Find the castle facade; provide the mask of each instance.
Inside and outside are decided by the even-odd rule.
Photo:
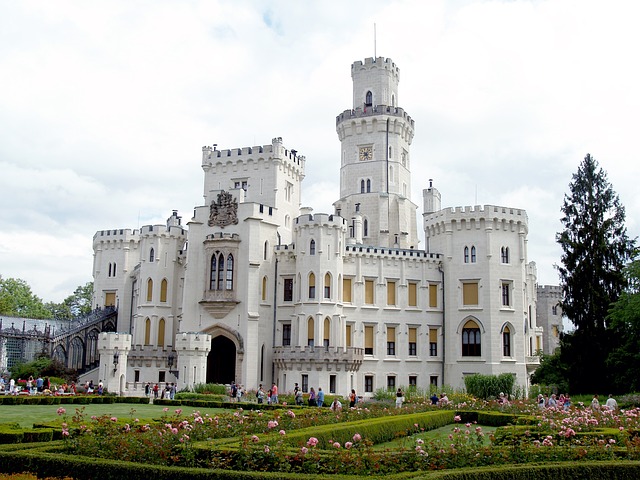
[[[538,365],[544,330],[536,324],[536,268],[527,258],[528,217],[523,209],[490,205],[442,209],[440,193],[430,181],[424,188],[422,223],[426,246],[419,248],[417,205],[411,201],[411,148],[415,122],[399,105],[399,69],[389,58],[378,57],[352,63],[353,106],[336,117],[336,129],[341,146],[340,193],[332,213],[317,213],[300,205],[306,158],[277,138],[267,145],[220,150],[215,146],[203,146],[204,199],[185,226],[175,210],[164,225],[150,225],[137,229],[101,230],[94,235],[94,304],[118,306],[118,334],[102,334],[98,345],[101,355],[100,375],[112,389],[126,394],[138,391],[147,383],[176,382],[181,389],[199,383],[239,383],[250,389],[276,382],[281,391],[322,387],[327,393],[346,394],[352,389],[367,397],[380,388],[443,386],[463,387],[465,375],[512,373],[520,386],[527,388],[529,376]]]

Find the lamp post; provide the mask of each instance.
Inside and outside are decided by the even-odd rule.
[[[167,358],[167,362],[169,369],[169,373],[173,375],[178,379],[179,377],[179,372],[177,369],[177,364],[176,360],[177,360],[175,352],[171,351],[168,356]],[[175,362],[176,364],[176,370],[171,370]]]
[[[114,351],[113,358],[113,363],[114,369],[113,367],[114,375],[118,368],[119,358],[119,352],[117,349]]]

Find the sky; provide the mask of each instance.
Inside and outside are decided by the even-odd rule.
[[[397,102],[416,122],[412,146],[412,199],[422,215],[422,191],[431,179],[442,195],[442,206],[495,205],[526,209],[529,221],[528,260],[537,263],[538,284],[557,284],[561,251],[554,238],[562,228],[560,208],[573,176],[587,152],[596,158],[626,209],[626,226],[632,239],[640,233],[639,161],[633,160],[640,121],[639,2],[575,0],[421,0],[129,1],[0,1],[0,276],[24,279],[42,300],[59,302],[92,278],[92,238],[96,231],[164,223],[175,208],[187,223],[195,206],[203,204],[202,146],[216,144],[222,149],[270,144],[275,136],[307,158],[302,203],[318,212],[333,213],[332,203],[339,198],[340,145],[335,129],[335,116],[352,107],[351,63],[373,56],[389,57],[401,69]]]

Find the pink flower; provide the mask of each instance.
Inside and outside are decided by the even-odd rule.
[[[301,449],[301,453],[304,455],[308,453],[308,451],[307,447],[302,447]]]
[[[353,437],[353,442],[360,442],[362,440],[362,436],[358,433],[355,433]]]
[[[179,415],[182,413],[182,409],[176,409],[175,412],[178,416]]]
[[[274,428],[278,426],[278,422],[274,420],[272,420],[268,422],[268,428],[270,429]]]
[[[341,446],[339,442],[334,442],[333,445],[334,448],[341,448]]]
[[[174,427],[174,428],[171,429],[171,433],[173,434],[177,434],[178,433],[178,429]]]
[[[279,432],[280,435],[284,436],[286,434],[285,430],[282,430],[282,428]]]
[[[346,442],[345,444],[345,448],[348,449],[350,449],[353,445],[353,443],[351,442]]]
[[[459,422],[461,421],[461,417],[459,415],[455,415],[457,416],[454,416],[454,420],[455,422]]]
[[[112,417],[109,419],[113,422],[117,422],[117,417]]]
[[[163,408],[163,412],[168,412],[169,408],[168,410],[168,407],[164,407],[166,408]]]
[[[57,414],[60,415],[64,415],[66,413],[66,409],[62,407],[61,407],[57,409]]]
[[[311,447],[315,447],[318,443],[319,442],[317,438],[314,437],[310,437],[308,441],[307,440],[307,445]]]
[[[65,436],[69,436],[69,431],[67,429],[63,429],[62,431],[62,435]]]
[[[264,447],[264,451],[265,453],[269,453],[270,451],[270,449],[268,445],[265,445]]]
[[[255,435],[254,434],[251,438],[251,440],[254,444],[255,443],[259,442],[259,438]]]

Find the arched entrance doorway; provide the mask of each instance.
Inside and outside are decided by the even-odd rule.
[[[220,335],[212,339],[211,346],[211,350],[208,356],[207,363],[207,370],[206,383],[228,384],[236,380],[235,368],[236,362],[236,349],[235,344],[231,340],[224,336]]]

